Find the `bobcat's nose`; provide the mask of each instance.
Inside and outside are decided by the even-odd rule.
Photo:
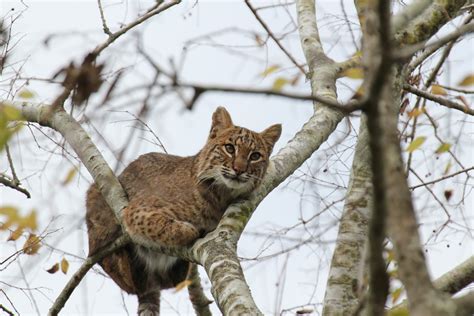
[[[233,169],[236,175],[238,176],[245,172],[247,168],[247,166],[246,162],[239,159],[236,159],[233,164]]]

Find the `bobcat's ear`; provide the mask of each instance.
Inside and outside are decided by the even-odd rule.
[[[269,147],[270,152],[272,150],[274,145],[278,140],[279,139],[281,134],[282,128],[281,124],[276,124],[269,127],[262,132],[261,131],[260,135],[263,139],[268,147]]]
[[[230,115],[227,110],[223,107],[218,107],[214,113],[213,112],[212,120],[212,124],[210,133],[209,137],[212,138],[216,137],[218,131],[224,129],[234,126],[233,125]]]

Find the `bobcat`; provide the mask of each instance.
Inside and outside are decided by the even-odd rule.
[[[170,288],[185,280],[190,264],[183,260],[151,251],[142,245],[153,244],[172,246],[180,246],[192,244],[198,238],[215,229],[224,212],[229,205],[239,199],[245,198],[257,188],[268,167],[270,154],[281,133],[281,124],[274,125],[259,133],[233,125],[230,115],[224,107],[218,107],[212,117],[212,125],[207,142],[200,152],[194,156],[182,157],[158,153],[149,153],[141,156],[126,167],[119,179],[129,198],[129,204],[123,211],[123,225],[135,243],[103,259],[100,264],[119,287],[128,293],[137,295],[139,303],[138,315],[159,315],[160,290]],[[89,238],[89,253],[93,254],[119,235],[121,231],[119,224],[114,219],[113,212],[108,206],[95,185],[87,191],[86,216]]]

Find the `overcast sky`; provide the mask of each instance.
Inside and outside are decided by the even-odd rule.
[[[120,89],[150,83],[154,71],[136,51],[136,41],[141,41],[145,50],[158,62],[169,70],[171,57],[182,68],[181,77],[187,82],[236,85],[247,87],[270,87],[277,76],[292,77],[298,72],[270,41],[267,49],[255,48],[255,38],[248,31],[263,32],[247,7],[238,1],[198,1],[188,1],[152,19],[126,35],[104,52],[99,61],[104,62],[108,75],[122,68],[128,73]],[[25,130],[11,142],[19,176],[33,196],[28,200],[17,192],[0,187],[0,205],[16,205],[26,214],[34,207],[38,212],[39,229],[50,232],[45,242],[67,254],[44,247],[37,256],[19,258],[30,287],[42,287],[32,292],[41,314],[45,314],[64,285],[82,261],[71,254],[84,258],[87,253],[87,239],[83,217],[85,213],[84,195],[92,179],[82,166],[79,175],[67,187],[60,184],[72,166],[81,167],[70,153],[59,151],[56,144],[42,135],[36,128]],[[328,205],[342,199],[347,185],[358,122],[358,117],[343,122],[317,155],[263,201],[253,216],[239,245],[239,255],[248,259],[270,255],[296,243],[284,239],[267,239],[255,234],[266,234],[288,227],[321,211]],[[17,1],[1,1],[0,16],[22,16],[14,23],[13,34],[18,43],[10,60],[23,77],[49,78],[72,61],[80,62],[86,53],[105,40],[96,1],[23,1],[28,7]],[[206,93],[191,111],[186,110],[178,97],[156,101],[146,123],[158,135],[168,152],[178,155],[193,155],[203,146],[209,130],[211,113],[220,105],[226,106],[236,124],[260,131],[274,123],[283,123],[283,134],[276,147],[276,151],[284,145],[312,114],[311,103],[280,98],[220,93]],[[324,212],[305,229],[301,227],[287,232],[286,237],[305,239],[312,237],[312,241],[290,255],[279,255],[256,264],[255,260],[244,260],[245,274],[258,306],[267,314],[301,305],[321,303],[323,297],[328,268],[337,231],[337,223],[343,204],[339,202]],[[419,216],[427,225],[422,225],[433,277],[438,276],[472,254],[473,198],[468,194],[455,218],[466,218],[458,222],[468,225],[468,229],[451,227],[436,239],[429,239],[433,229],[443,222],[443,214],[424,192],[416,202],[423,213]],[[116,163],[111,150],[119,150],[126,140],[134,122],[130,114],[139,108],[143,92],[137,91],[113,100],[107,108],[98,106],[95,98],[85,113],[92,123],[85,126],[113,168]],[[131,315],[136,312],[136,299],[125,294],[122,299],[120,289],[97,269],[88,275],[66,304],[63,314],[125,314],[125,308]],[[350,33],[343,23],[339,1],[318,1],[321,36],[327,51],[333,59],[342,60],[356,52]],[[290,16],[295,18],[294,5],[285,10],[266,10],[263,17],[277,33],[293,32],[282,42],[299,62],[305,63]],[[456,82],[465,75],[474,72],[472,40],[455,47],[449,59],[451,67],[440,76],[446,84]],[[104,1],[105,14],[112,32],[150,6],[152,2],[141,1],[138,7],[134,1]],[[171,290],[165,292],[162,299],[162,314],[167,315],[192,313],[186,291],[175,293]],[[160,150],[149,131],[130,142],[124,161],[128,163],[140,154]],[[36,310],[27,293],[1,285],[22,315],[35,314]],[[60,87],[32,80],[27,88],[35,93],[35,102],[49,102],[58,92]],[[473,125],[471,120],[458,125],[470,138],[457,153],[467,168],[472,165],[472,145]],[[19,287],[28,287],[16,262],[0,274],[0,280]],[[441,133],[449,139],[459,136],[457,116],[445,117],[441,112]],[[414,161],[423,176],[427,169],[435,177],[446,162],[443,157],[428,166],[423,165],[428,151]],[[65,256],[72,266],[67,276],[58,273],[51,275],[45,271]],[[338,84],[339,99],[347,100],[358,81],[345,79]],[[285,66],[277,73],[264,79],[259,74],[273,64]],[[2,259],[15,251],[14,242],[0,243]],[[310,92],[308,83],[301,80],[291,91]],[[346,1],[346,10],[350,19],[357,21],[350,1]],[[6,158],[3,152],[0,156],[0,172],[6,171]],[[209,38],[206,34],[226,29],[219,37]],[[466,178],[458,178],[445,186],[456,186]],[[276,283],[284,281],[284,290],[279,294]],[[33,142],[32,133],[39,139],[40,148]],[[0,233],[0,240],[6,240],[9,233]],[[44,130],[48,135],[60,140],[54,133]],[[304,174],[313,174],[304,181],[300,181]],[[352,25],[355,35],[357,41],[357,25]],[[436,193],[442,192],[446,187],[439,186]],[[283,297],[281,305],[277,305],[278,297]],[[455,190],[455,198],[459,199],[460,193]],[[186,58],[181,62],[185,46]],[[7,97],[1,86],[2,98]],[[6,301],[0,292],[0,302]]]

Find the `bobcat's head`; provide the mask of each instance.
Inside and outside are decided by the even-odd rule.
[[[260,133],[241,127],[233,125],[231,118],[226,109],[219,106],[213,115],[211,130],[206,144],[199,155],[198,168],[197,172],[199,181],[202,182],[210,181],[213,185],[232,191],[232,195],[237,196],[248,194],[258,186],[266,172],[269,162],[269,158],[274,145],[279,138],[281,133],[281,124],[271,126]]]

